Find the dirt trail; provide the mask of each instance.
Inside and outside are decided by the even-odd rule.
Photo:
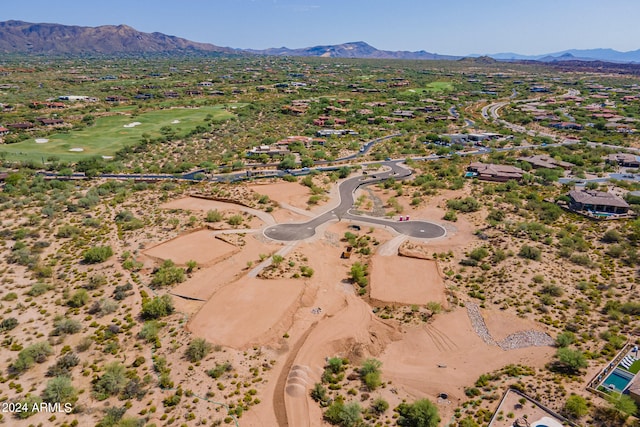
[[[345,295],[345,306],[332,316],[328,316],[311,331],[300,347],[293,360],[294,365],[304,369],[308,372],[309,384],[318,382],[322,373],[326,357],[331,357],[337,355],[347,357],[354,363],[370,355],[376,355],[383,351],[387,344],[393,340],[400,338],[398,331],[384,323],[373,315],[370,307],[356,295]],[[290,426],[303,427],[311,426],[311,422],[319,418],[310,415],[310,407],[316,407],[310,400],[308,389],[304,388],[304,393],[295,394],[284,392],[284,397],[288,422]]]

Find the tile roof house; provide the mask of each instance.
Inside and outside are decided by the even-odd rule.
[[[640,167],[640,161],[637,156],[629,153],[616,153],[608,155],[605,159],[605,162],[611,164],[616,164],[623,167],[630,167],[635,168]]]
[[[466,169],[476,175],[472,175],[479,179],[489,181],[505,182],[511,180],[520,181],[524,174],[523,170],[514,166],[494,164],[487,164],[478,162],[474,162],[469,165],[470,166]]]
[[[547,168],[551,169],[556,168],[560,168],[568,170],[574,167],[575,165],[571,163],[555,159],[547,155],[534,155],[527,157],[522,157],[518,158],[519,161],[523,161],[531,164],[535,168]]]
[[[576,211],[585,211],[597,213],[605,213],[626,214],[630,207],[628,203],[621,198],[611,193],[585,189],[586,190],[573,190],[568,193],[570,199],[569,204],[569,209]]]

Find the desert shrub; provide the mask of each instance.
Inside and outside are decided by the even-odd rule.
[[[55,364],[49,367],[47,371],[46,376],[51,377],[66,376],[70,376],[70,369],[78,365],[80,361],[79,357],[73,352],[68,352],[63,355],[57,360]]]
[[[216,363],[215,367],[211,369],[206,371],[207,375],[208,375],[212,378],[216,379],[221,377],[224,373],[229,372],[233,369],[233,368],[231,364],[231,363],[227,362],[220,364]]]
[[[240,215],[231,215],[233,216],[229,217],[227,221],[229,225],[234,226],[239,226],[243,221],[243,217]]]
[[[447,208],[465,213],[475,212],[480,209],[480,204],[474,197],[468,197],[463,199],[452,199],[447,201]]]
[[[569,331],[564,331],[556,337],[556,345],[559,347],[567,347],[575,342],[576,338],[574,333]]]
[[[69,225],[63,225],[58,228],[57,234],[56,232],[56,237],[63,238],[68,238],[77,236],[81,234],[81,229],[75,226]]]
[[[99,246],[88,249],[83,254],[84,262],[89,264],[100,263],[104,262],[113,255],[113,249],[109,246]]]
[[[485,258],[489,255],[489,253],[487,249],[483,247],[479,247],[472,250],[469,255],[470,258],[477,261],[480,261]]]
[[[36,363],[42,363],[54,352],[48,342],[42,342],[33,344],[20,351],[16,360],[10,367],[10,371],[14,373],[22,373],[31,367]]]
[[[68,403],[72,403],[76,401],[78,392],[74,387],[69,377],[65,376],[58,376],[48,381],[41,398],[46,402],[63,404]]]
[[[381,414],[387,411],[389,407],[389,403],[381,397],[377,397],[379,398],[374,399],[371,404],[371,409],[374,413],[379,414]]]
[[[158,338],[158,334],[161,328],[161,326],[159,322],[155,320],[151,320],[145,322],[141,330],[138,335],[138,337],[148,342],[155,342]]]
[[[457,216],[456,212],[453,210],[448,210],[443,217],[444,220],[452,222],[457,222],[458,219]]]
[[[88,302],[89,298],[88,292],[84,289],[79,289],[71,296],[67,302],[68,306],[76,308],[84,306]]]
[[[15,301],[18,297],[17,293],[13,292],[9,292],[4,296],[2,298],[3,301]]]
[[[206,214],[205,221],[208,222],[219,222],[223,219],[223,215],[217,210],[208,210]]]
[[[581,417],[587,414],[589,410],[586,399],[581,396],[574,394],[572,394],[567,400],[564,406],[564,413],[569,416],[576,419]]]
[[[201,338],[196,338],[190,342],[185,353],[187,360],[193,363],[202,360],[212,349],[212,345],[205,340]]]
[[[92,290],[98,289],[107,283],[107,279],[104,275],[100,274],[95,274],[90,277],[87,283],[83,286],[85,289]]]
[[[311,391],[310,395],[314,401],[319,402],[322,407],[326,407],[330,400],[327,390],[321,383],[316,383]]]
[[[168,286],[179,283],[183,282],[185,279],[185,273],[183,269],[175,265],[173,261],[169,260],[165,260],[161,266],[153,273],[153,277],[151,282],[151,286],[154,287]]]
[[[119,306],[117,302],[109,298],[102,298],[99,300],[94,302],[90,308],[89,313],[93,314],[97,314],[98,316],[102,316],[113,313],[117,310]]]
[[[15,318],[5,318],[7,319],[3,319],[0,323],[0,332],[8,331],[14,329],[18,324],[18,320]]]
[[[523,245],[520,250],[518,255],[524,258],[530,259],[532,260],[539,261],[541,258],[541,250],[537,248],[526,245]]]
[[[68,318],[59,318],[54,321],[54,329],[51,334],[55,336],[78,333],[82,328],[81,323],[76,320]]]
[[[142,306],[142,312],[141,314],[144,319],[155,319],[163,317],[172,314],[174,310],[173,301],[169,295],[164,295],[160,297],[155,297],[152,299],[144,302]]]
[[[103,375],[98,379],[94,385],[94,392],[96,399],[103,400],[111,396],[116,395],[121,392],[127,382],[126,371],[124,366],[118,362],[113,362],[106,365]]]
[[[355,262],[352,266],[350,272],[350,277],[352,281],[356,283],[362,287],[366,286],[368,282],[367,275],[366,266],[359,262]]]
[[[376,359],[371,358],[365,360],[362,365],[359,371],[362,380],[369,390],[374,390],[381,385],[381,369],[382,363]]]
[[[33,284],[30,289],[27,293],[27,295],[34,297],[40,296],[41,295],[52,289],[52,286],[45,283],[39,282]]]
[[[362,408],[360,406],[356,401],[345,405],[342,400],[336,399],[328,408],[323,417],[329,423],[343,427],[356,427],[362,422],[361,417]]]
[[[19,411],[15,413],[15,417],[19,419],[25,419],[39,412],[36,408],[39,408],[42,401],[40,397],[27,394],[24,398],[17,401],[20,406],[27,409],[24,411]]]
[[[412,404],[402,403],[396,408],[399,416],[398,421],[398,426],[409,427],[437,427],[440,422],[440,418],[437,407],[432,402],[427,399],[421,399]]]

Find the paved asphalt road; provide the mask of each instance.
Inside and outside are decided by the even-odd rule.
[[[269,227],[264,232],[265,236],[274,240],[285,241],[301,240],[311,237],[315,234],[317,227],[329,221],[345,219],[366,223],[387,226],[398,232],[412,237],[431,238],[442,237],[445,233],[445,229],[436,224],[424,221],[395,221],[378,218],[355,215],[349,212],[354,202],[353,195],[357,188],[379,182],[389,178],[400,179],[410,176],[412,171],[398,165],[402,162],[398,160],[382,162],[381,164],[390,167],[389,171],[378,173],[368,176],[359,176],[348,179],[341,183],[339,187],[340,203],[337,207],[305,223],[281,224]]]

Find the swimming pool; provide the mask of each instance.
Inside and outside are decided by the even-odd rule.
[[[628,385],[631,381],[633,379],[634,375],[629,372],[616,368],[611,373],[607,378],[603,381],[602,386],[608,389],[614,389],[619,392],[622,392]]]

